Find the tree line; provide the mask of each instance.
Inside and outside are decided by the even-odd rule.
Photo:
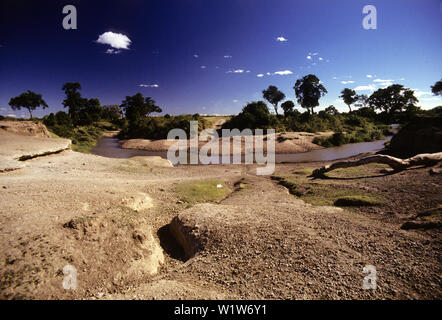
[[[159,113],[163,111],[152,98],[144,96],[140,93],[125,98],[120,105],[113,105],[101,106],[99,98],[84,98],[81,94],[81,85],[77,82],[68,82],[63,85],[62,89],[66,96],[61,105],[68,109],[67,116],[59,113],[48,116],[54,121],[58,120],[64,123],[70,123],[74,126],[86,126],[103,119],[116,123],[125,115],[128,126],[135,125],[142,119],[153,113]],[[414,95],[413,90],[406,88],[399,84],[394,84],[384,88],[378,89],[369,96],[356,94],[355,90],[344,88],[341,92],[341,97],[352,113],[351,106],[357,107],[360,115],[373,115],[377,109],[383,114],[386,121],[391,121],[395,113],[404,112],[412,114],[420,110],[416,104],[418,100]],[[297,80],[293,88],[295,92],[297,103],[311,115],[315,114],[314,109],[319,106],[319,99],[328,93],[326,89],[316,75],[310,74]],[[32,120],[32,112],[38,108],[45,108],[49,107],[41,95],[29,90],[16,97],[10,99],[9,104],[13,110],[27,109]],[[279,104],[287,96],[276,87],[272,85],[262,91],[264,99],[268,101],[273,107],[276,115],[279,116]],[[251,106],[247,106],[243,109],[246,113],[253,114],[259,118],[260,110],[265,113],[263,103],[256,102]],[[295,103],[289,100],[280,104],[285,116],[293,115],[295,111]],[[432,92],[436,95],[442,95],[442,80],[435,83],[431,88]],[[332,104],[323,111],[328,114],[333,115],[339,113]],[[256,109],[253,113],[249,111]]]

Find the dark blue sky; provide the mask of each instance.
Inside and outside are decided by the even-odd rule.
[[[102,104],[120,104],[125,97],[140,92],[155,99],[165,112],[170,114],[189,113],[228,114],[239,112],[246,102],[262,99],[261,91],[271,84],[279,87],[290,99],[295,100],[293,86],[297,79],[309,73],[317,74],[329,92],[320,102],[320,109],[332,104],[345,111],[345,105],[338,100],[339,92],[345,87],[357,89],[359,93],[370,94],[371,90],[393,83],[399,83],[416,90],[421,106],[428,108],[442,104],[442,99],[430,95],[430,86],[442,78],[441,33],[441,5],[439,0],[271,0],[207,0],[43,1],[2,0],[0,6],[0,115],[15,114],[19,117],[27,112],[12,112],[8,105],[9,99],[28,89],[42,94],[51,108],[36,112],[37,117],[61,109],[64,95],[61,89],[64,82],[75,81],[81,82],[83,97],[98,97]],[[130,45],[116,54],[105,53],[112,46],[95,42],[100,35],[109,31],[126,35],[131,41]],[[362,9],[367,3],[377,7],[377,30],[364,30],[362,26]],[[64,30],[62,8],[68,4],[76,5],[78,17],[78,30]],[[288,41],[277,41],[281,36]]]

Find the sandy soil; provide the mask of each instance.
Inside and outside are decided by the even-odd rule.
[[[276,133],[275,150],[276,153],[290,153],[305,152],[313,150],[321,149],[324,148],[311,142],[315,137],[322,136],[328,136],[333,134],[333,132],[314,133],[300,132],[288,132],[284,133]],[[121,141],[121,147],[129,149],[137,149],[151,151],[167,151],[170,147],[178,142],[178,140],[173,140],[169,141],[165,139],[154,140],[144,139],[130,139]],[[253,151],[253,143],[249,143],[246,139],[246,143],[243,142],[241,150],[242,154]],[[199,140],[204,140],[199,142],[198,147],[200,150],[204,145],[210,146],[211,141],[207,136]],[[219,154],[222,154],[221,149],[223,138],[219,138]],[[187,143],[183,143],[183,148],[189,149],[190,145],[188,141]],[[230,150],[231,154],[235,153],[232,146]],[[260,139],[266,141],[266,135]],[[264,150],[266,150],[266,143],[264,142]]]
[[[204,299],[212,298],[245,299],[441,299],[440,230],[403,230],[399,227],[417,211],[439,204],[441,192],[440,175],[430,176],[427,168],[410,170],[394,175],[351,181],[357,188],[376,188],[390,192],[391,199],[386,210],[345,210],[335,207],[312,206],[294,196],[267,176],[256,176],[254,165],[169,166],[160,162],[151,163],[136,159],[111,159],[68,151],[27,160],[25,167],[14,171],[0,173],[0,297],[4,299]],[[220,203],[190,205],[182,202],[175,191],[175,186],[183,182],[208,179],[222,180],[233,192]],[[174,219],[181,221],[195,249],[192,258],[179,246],[170,226]],[[363,267],[370,264],[377,268],[377,290],[362,289]],[[63,268],[68,264],[76,267],[78,283],[76,290],[64,290],[63,285]],[[306,164],[277,165],[277,174],[291,172]],[[310,163],[309,167],[319,167],[324,163]],[[411,180],[415,186],[407,190]]]

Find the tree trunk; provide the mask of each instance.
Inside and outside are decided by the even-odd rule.
[[[30,119],[32,120],[33,119],[32,114],[32,112],[30,108],[28,110],[30,114]]]
[[[340,168],[345,168],[359,166],[371,163],[380,163],[389,165],[395,172],[401,171],[406,169],[410,167],[422,165],[428,166],[437,164],[438,162],[442,161],[442,152],[437,153],[428,154],[420,154],[410,158],[406,159],[401,159],[386,155],[374,155],[355,160],[336,162],[332,164],[324,166],[318,169],[314,170],[311,176],[314,177],[323,177],[325,173]]]
[[[277,116],[279,115],[278,112],[278,107],[276,103],[274,106],[274,109]]]
[[[349,108],[349,112],[351,113],[352,112],[350,103],[348,106]]]

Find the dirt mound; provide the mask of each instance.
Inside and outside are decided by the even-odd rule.
[[[45,125],[39,122],[27,121],[0,121],[0,134],[5,132],[17,135],[26,136],[31,136],[45,138],[51,138],[51,134],[47,129]]]

